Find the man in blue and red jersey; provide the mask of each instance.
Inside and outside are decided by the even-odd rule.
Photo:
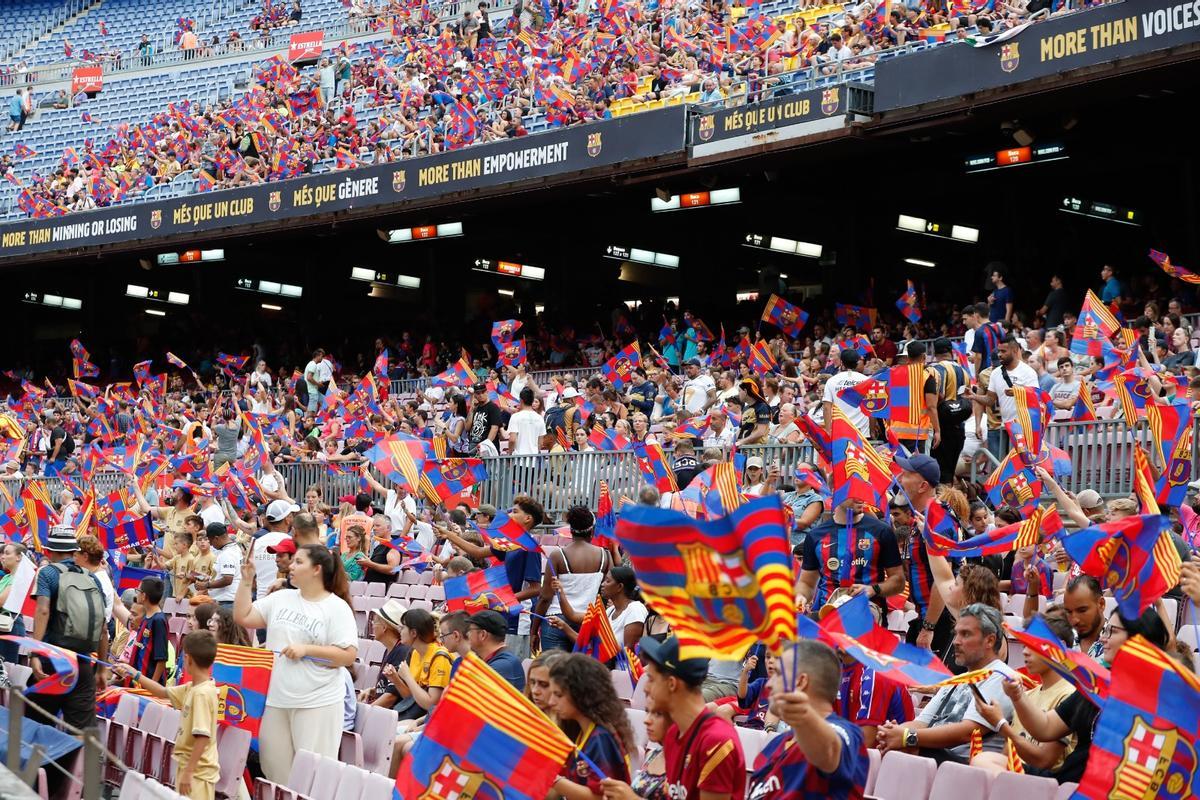
[[[748,783],[748,800],[855,800],[864,796],[869,762],[862,732],[858,726],[835,713],[841,676],[841,665],[833,649],[817,640],[801,640],[784,649],[778,668],[771,680],[772,710],[792,729],[771,740],[757,758]],[[793,691],[785,691],[783,675],[796,675]]]
[[[802,546],[802,564],[797,589],[808,608],[821,608],[837,588],[850,588],[854,594],[865,594],[885,612],[885,598],[902,592],[905,584],[903,565],[894,532],[888,524],[864,512],[862,500],[850,500],[835,509],[832,517],[810,528]]]
[[[929,563],[926,543],[919,530],[914,530],[908,544],[908,576],[909,596],[919,615],[910,622],[906,642],[943,654],[953,637],[954,621],[936,587]],[[902,470],[897,482],[910,499],[913,511],[923,516],[934,498],[941,472],[938,462],[929,455],[918,453],[906,458],[897,456],[896,463]],[[952,560],[951,564],[957,567],[957,560]]]
[[[663,741],[666,781],[663,788],[664,796],[678,800],[742,800],[745,796],[746,766],[739,738],[732,723],[707,708],[700,688],[709,672],[709,658],[680,659],[678,639],[672,634],[662,642],[650,636],[641,638],[640,657],[645,666],[646,692],[650,707],[667,715],[671,722]],[[606,778],[602,783],[605,799],[637,797],[627,783]]]
[[[165,592],[165,584],[162,579],[148,577],[142,579],[137,590],[136,600],[144,609],[143,619],[134,634],[135,646],[130,657],[130,664],[147,677],[159,683],[165,682],[168,659],[168,625],[166,615],[161,611],[160,604]]]

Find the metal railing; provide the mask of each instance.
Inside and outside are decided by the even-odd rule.
[[[536,370],[527,372],[529,379],[541,386],[548,384],[553,377],[574,377],[578,383],[582,383],[595,374],[600,373],[600,367],[592,367],[584,365],[558,367],[554,369]],[[416,378],[394,379],[390,381],[390,387],[392,394],[414,394],[423,391],[432,386],[432,376],[425,376]]]

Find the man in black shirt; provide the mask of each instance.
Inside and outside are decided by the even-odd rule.
[[[752,378],[747,378],[738,383],[740,401],[742,402],[742,418],[736,443],[739,448],[746,445],[765,443],[767,437],[770,419],[770,408],[762,394],[757,381]]]
[[[484,441],[490,442],[495,451],[498,456],[498,439],[502,424],[502,412],[498,405],[489,399],[487,387],[484,383],[478,383],[473,387],[474,405],[469,434],[472,450],[477,451]]]
[[[74,439],[66,432],[56,411],[52,413],[50,420],[53,427],[49,437],[49,452],[45,473],[48,478],[58,475],[65,468],[68,458],[73,454],[75,447]]]
[[[701,471],[701,465],[695,454],[693,439],[683,439],[676,443],[673,456],[672,469],[676,480],[676,484],[681,490],[687,487],[695,476]]]
[[[1066,298],[1061,277],[1057,274],[1051,276],[1050,283],[1051,289],[1037,313],[1044,316],[1046,328],[1053,328],[1062,324]]]

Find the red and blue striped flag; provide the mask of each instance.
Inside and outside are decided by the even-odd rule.
[[[1110,690],[1095,725],[1086,771],[1073,798],[1189,798],[1200,794],[1200,766],[1197,762],[1197,741],[1200,722],[1200,678],[1141,636],[1135,636],[1120,648],[1112,665]]]
[[[439,500],[443,502],[451,497],[460,495],[467,488],[487,479],[488,475],[486,467],[481,459],[469,458],[454,458],[448,459],[425,461],[424,473]]]
[[[137,589],[144,578],[166,579],[166,573],[162,571],[145,569],[126,564],[120,569],[115,586],[118,594],[128,589]]]
[[[1100,524],[1061,538],[1062,546],[1084,573],[1097,578],[1104,587],[1111,590],[1120,611],[1127,618],[1134,619],[1179,582],[1182,562],[1169,534],[1170,522],[1166,515],[1138,515]]]
[[[1161,504],[1178,507],[1185,499],[1192,472],[1193,416],[1190,403],[1184,400],[1168,404],[1149,403],[1146,407],[1146,416],[1158,463],[1166,465],[1154,484],[1155,499]]]
[[[542,800],[546,795],[575,746],[565,734],[517,689],[490,669],[480,657],[469,652],[459,663],[453,679],[432,711],[420,739],[398,769],[393,797],[398,800],[422,797],[447,799],[471,797],[477,800]]]
[[[1038,463],[1043,457],[1042,441],[1047,420],[1047,407],[1051,400],[1047,393],[1036,387],[1019,386],[1013,388],[1013,398],[1016,408],[1016,416],[1005,424],[1012,447],[1025,466],[1032,466]]]
[[[1079,355],[1101,356],[1105,354],[1106,344],[1111,347],[1112,339],[1120,327],[1111,311],[1092,290],[1088,289],[1073,333],[1070,348],[1072,353]]]
[[[989,500],[994,506],[1005,505],[1020,509],[1023,514],[1028,514],[1040,498],[1043,488],[1041,480],[1037,478],[1034,472],[1022,465],[1019,455],[1015,451],[1009,453],[983,485]]]
[[[44,657],[43,670],[47,660],[51,669],[44,678],[25,689],[24,694],[39,694],[54,695],[65,694],[74,689],[78,674],[78,657],[75,652],[25,636],[3,635],[0,640],[13,642],[28,649],[32,655]]]
[[[621,391],[625,385],[630,381],[633,369],[640,364],[640,348],[638,342],[634,341],[616,354],[602,366],[601,372],[605,379],[609,381],[617,391]]]
[[[680,657],[740,658],[754,643],[761,641],[773,652],[796,638],[796,622],[793,563],[781,501],[776,494],[751,500],[727,516],[702,523],[676,511],[638,505],[625,510],[618,518],[616,536],[630,558],[647,601],[670,622],[680,642]]]
[[[251,747],[257,751],[260,747],[258,739],[273,667],[274,655],[271,651],[253,647],[247,647],[228,644],[218,644],[216,659],[212,666],[212,677],[221,693],[223,701],[218,707],[224,711],[218,717],[219,722],[248,731],[251,735]]]
[[[802,309],[773,293],[768,300],[761,317],[761,321],[773,324],[790,337],[797,337],[806,323],[809,315]]]
[[[1084,653],[1068,648],[1039,616],[1035,616],[1023,630],[1007,626],[1008,634],[1045,660],[1048,666],[1070,683],[1097,707],[1103,707],[1103,699],[1108,693],[1110,681],[1109,671]]]
[[[472,614],[482,610],[491,609],[505,613],[520,608],[521,604],[512,591],[503,563],[485,570],[477,570],[458,577],[447,580],[444,585],[447,607],[450,611],[465,610]]]
[[[874,326],[877,313],[876,309],[847,304],[835,303],[835,320],[841,326],[851,326],[860,330],[869,330]]]
[[[880,453],[870,442],[863,439],[858,429],[839,408],[833,405],[831,430],[832,448],[832,468],[831,479],[833,494],[833,506],[837,507],[852,499],[856,499],[876,508],[886,508],[885,495],[892,481],[892,460]]]
[[[661,492],[678,492],[678,487],[673,473],[666,463],[665,455],[660,445],[654,442],[633,442],[633,450],[638,466],[647,482],[655,486]]]
[[[415,493],[420,491],[421,482],[420,477],[427,456],[425,444],[421,440],[398,433],[380,440],[370,449],[363,454],[373,467],[394,483],[408,486],[409,490]]]
[[[1154,250],[1150,250],[1149,255],[1150,259],[1156,263],[1163,271],[1175,278],[1187,283],[1194,284],[1200,284],[1200,275],[1197,274],[1187,269],[1173,264],[1168,254]]]
[[[499,511],[493,521],[492,525],[480,531],[492,547],[501,550],[521,549],[529,551],[540,551],[540,546],[530,533],[503,511]]]
[[[896,305],[904,316],[911,322],[915,324],[920,321],[922,315],[919,305],[919,299],[914,284],[911,280],[907,280],[907,289],[896,302]]]
[[[977,558],[988,555],[1005,554],[1021,547],[1035,545],[1045,538],[1061,535],[1064,526],[1054,504],[1046,508],[1036,507],[1028,518],[960,541],[945,535],[953,521],[946,521],[952,515],[939,503],[931,504],[923,534],[931,553],[959,558]]]
[[[596,597],[588,607],[580,624],[575,644],[574,651],[588,654],[602,663],[606,663],[622,652],[623,648],[618,642],[605,609],[604,602],[600,597]]]

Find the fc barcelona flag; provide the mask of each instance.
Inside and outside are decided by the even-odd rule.
[[[516,598],[508,580],[504,565],[503,564],[484,570],[471,572],[465,575],[447,580],[445,584],[445,594],[448,611],[465,610],[469,613],[490,609],[506,613],[521,607],[520,601]]]
[[[625,385],[630,381],[633,369],[640,364],[640,348],[638,342],[634,341],[621,350],[602,366],[601,371],[605,379],[609,381],[617,391],[621,391]]]
[[[861,330],[870,330],[874,325],[877,313],[876,309],[847,304],[835,303],[835,319],[840,326],[851,326]]]
[[[1200,275],[1197,274],[1187,269],[1173,264],[1170,259],[1169,255],[1163,252],[1152,250],[1149,253],[1149,258],[1153,261],[1165,272],[1173,277],[1190,284],[1200,284]]]
[[[984,487],[988,494],[989,501],[995,506],[1006,505],[1020,509],[1027,515],[1041,496],[1043,487],[1041,482],[1032,471],[1022,465],[1019,455],[1014,451],[1009,453],[999,466],[985,482]]]
[[[1103,707],[1103,699],[1108,693],[1111,675],[1108,670],[1085,654],[1068,648],[1039,616],[1035,616],[1023,631],[1006,625],[1010,636],[1020,642],[1045,660],[1052,669],[1072,684],[1097,707]]]
[[[858,500],[877,508],[885,508],[884,496],[892,480],[892,462],[861,436],[857,427],[834,405],[831,430],[832,444],[832,474],[833,506],[837,507],[850,500]]]
[[[822,639],[832,646],[845,652],[853,658],[874,671],[905,686],[926,686],[936,684],[951,676],[950,672],[932,651],[904,643],[893,634],[875,622],[866,594],[859,594],[825,615],[818,626],[805,616],[799,623],[801,635]]]
[[[766,340],[760,339],[749,346],[749,350],[746,358],[747,366],[756,373],[765,375],[777,370],[778,363]]]
[[[761,316],[761,321],[771,323],[791,337],[798,337],[808,318],[808,314],[800,308],[772,293]]]
[[[536,551],[540,549],[538,542],[517,522],[511,519],[506,512],[499,511],[490,527],[480,532],[491,547],[501,550],[522,549],[529,551]]]
[[[1070,422],[1096,421],[1097,417],[1095,403],[1092,393],[1092,387],[1089,382],[1081,380],[1078,397],[1071,413]]]
[[[915,324],[920,321],[922,315],[919,305],[919,301],[915,287],[911,280],[907,280],[907,286],[906,290],[896,302],[896,305],[904,316],[911,322]]]
[[[408,488],[415,493],[420,491],[420,475],[423,470],[426,457],[425,444],[419,440],[399,433],[380,440],[364,454],[372,466],[396,484],[407,484]]]
[[[419,741],[398,769],[393,796],[396,800],[542,800],[574,748],[572,741],[527,698],[472,652],[460,660],[453,679],[431,713]]]
[[[750,647],[761,640],[773,652],[796,637],[796,621],[793,564],[781,502],[776,494],[751,500],[726,517],[701,523],[680,512],[638,505],[625,510],[618,519],[616,536],[630,558],[648,602],[670,623],[680,642],[680,657],[741,658]]]
[[[509,320],[495,321],[492,326],[491,339],[497,351],[503,351],[509,343],[513,341],[516,332],[520,330],[523,324],[520,320],[510,319]]]
[[[602,599],[597,596],[588,607],[580,624],[574,650],[588,654],[602,663],[606,663],[622,652],[623,646],[618,643]]]
[[[1013,387],[1013,398],[1016,409],[1016,416],[1006,424],[1013,450],[1018,454],[1024,466],[1032,466],[1038,463],[1043,456],[1042,443],[1047,417],[1047,407],[1050,402],[1049,394],[1036,387],[1022,387]]]
[[[1084,573],[1098,578],[1103,586],[1111,590],[1121,613],[1128,618],[1135,618],[1179,582],[1182,561],[1169,535],[1170,521],[1166,515],[1145,515],[1128,517],[1094,526],[1061,538],[1063,547]]]
[[[646,481],[658,488],[660,492],[675,492],[679,490],[673,473],[667,465],[661,446],[653,442],[634,442],[633,449],[637,463]]]
[[[1156,501],[1163,505],[1179,506],[1185,498],[1191,475],[1192,441],[1193,431],[1192,425],[1193,417],[1190,405],[1186,400],[1170,404],[1149,403],[1146,407],[1146,418],[1149,425],[1157,463],[1165,465],[1161,474],[1154,484]]]
[[[218,644],[216,659],[212,666],[212,677],[221,693],[218,709],[218,722],[248,731],[252,737],[251,746],[257,751],[259,747],[258,737],[270,682],[274,656],[270,650],[226,644]]]
[[[459,495],[467,488],[487,479],[487,470],[482,460],[473,458],[455,458],[425,461],[424,474],[437,497],[443,502],[451,497]]]
[[[1194,797],[1200,792],[1200,772],[1197,761],[1196,743],[1200,721],[1200,679],[1141,636],[1135,636],[1119,649],[1112,665],[1110,691],[1096,723],[1086,771],[1073,798],[1156,798],[1171,800]]]
[[[1145,453],[1140,444],[1134,443],[1133,448],[1133,476],[1134,494],[1138,497],[1141,514],[1160,514],[1161,510],[1155,497],[1153,473]]]
[[[1048,534],[1045,538],[1062,533],[1063,525],[1054,505],[1047,508],[1036,507],[1028,518],[957,542],[939,535],[935,513],[928,514],[924,533],[931,552],[958,558],[978,558],[983,556],[1005,554],[1022,547],[1036,545],[1043,539],[1043,533]],[[941,510],[941,504],[931,504],[930,511]]]
[[[1071,341],[1070,352],[1081,355],[1101,356],[1105,354],[1105,344],[1110,344],[1120,325],[1110,310],[1090,288],[1086,294]]]
[[[24,694],[41,694],[52,695],[65,694],[74,689],[78,674],[78,657],[76,653],[29,637],[12,635],[2,635],[0,640],[10,641],[27,648],[33,654],[42,657],[43,671],[48,663],[50,669],[47,676],[27,688]]]
[[[525,337],[507,342],[499,351],[498,356],[497,367],[502,367],[506,366],[517,367],[524,365],[526,362],[527,351]]]

